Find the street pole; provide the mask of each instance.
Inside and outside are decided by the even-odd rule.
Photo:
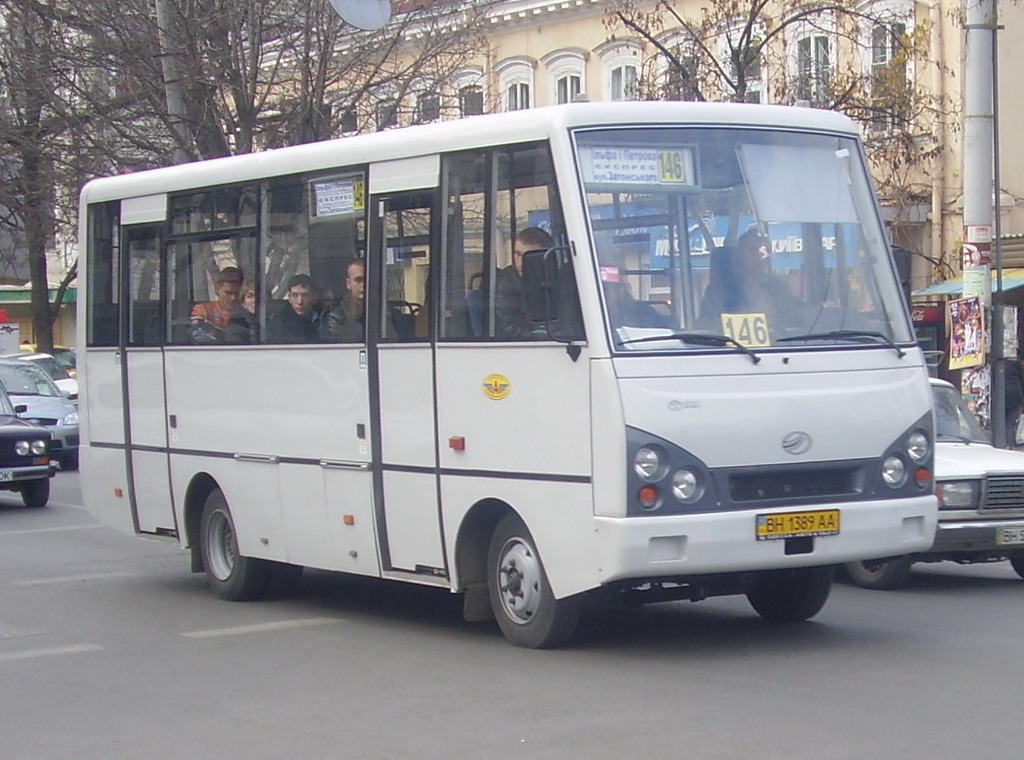
[[[971,296],[965,288],[970,270],[980,270],[983,302],[986,308],[991,306],[990,331],[992,340],[990,348],[990,423],[994,444],[1005,447],[1005,369],[1002,361],[1003,343],[1001,248],[997,243],[996,249],[997,299],[993,301],[990,271],[994,207],[993,198],[998,189],[994,185],[995,104],[994,83],[997,20],[995,0],[965,0],[965,20],[966,46],[964,100],[964,190],[963,239],[965,243],[964,271],[965,297]],[[978,259],[965,255],[969,248],[979,253]]]

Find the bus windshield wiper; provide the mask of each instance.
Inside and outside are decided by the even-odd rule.
[[[826,340],[830,339],[839,341],[866,342],[865,339],[875,339],[896,351],[899,358],[903,358],[906,354],[899,346],[883,333],[872,331],[850,330],[836,330],[827,332],[790,336],[775,339],[776,343],[810,340]]]
[[[745,345],[726,335],[709,333],[679,332],[674,332],[664,335],[650,335],[620,340],[616,342],[616,346],[670,340],[679,340],[685,343],[708,346],[721,347],[733,347],[751,358],[754,364],[758,364],[762,360],[757,354]]]

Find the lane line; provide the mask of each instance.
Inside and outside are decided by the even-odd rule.
[[[297,628],[336,624],[346,621],[340,618],[308,618],[285,621],[279,621],[227,628],[202,630],[182,633],[181,635],[188,638],[199,639],[263,633]]]
[[[12,662],[38,658],[101,651],[104,647],[97,645],[84,644],[61,647],[31,650],[2,654],[0,654],[0,663]]]
[[[101,579],[129,577],[134,574],[123,571],[116,571],[115,572],[88,574],[43,578],[19,581],[14,581],[9,585],[20,586],[31,586],[84,581]]]
[[[83,530],[100,529],[100,528],[109,529],[102,525],[98,524],[89,524],[85,525],[31,529],[4,531],[0,531],[0,538],[8,536],[16,536],[32,534]]]

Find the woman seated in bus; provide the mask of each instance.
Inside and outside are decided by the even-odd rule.
[[[549,234],[538,227],[527,227],[518,233],[513,242],[511,265],[498,271],[496,279],[495,317],[497,337],[507,339],[526,339],[544,337],[546,334],[541,325],[533,323],[526,313],[522,282],[523,256],[527,251],[551,249],[555,244]]]
[[[741,235],[735,246],[721,246],[712,252],[710,260],[710,279],[704,294],[699,313],[698,325],[703,329],[721,330],[721,314],[764,314],[770,326],[773,321],[801,306],[787,286],[770,271],[770,241],[758,233],[756,229],[751,229]]]
[[[190,313],[190,326],[189,335],[193,343],[217,343],[226,341],[226,332],[233,321],[245,317],[246,313],[240,299],[244,274],[237,267],[229,266],[213,275],[216,301],[198,303],[193,306]]]

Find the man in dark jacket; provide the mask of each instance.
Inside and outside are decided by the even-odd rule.
[[[1008,357],[1004,360],[1005,370],[1005,418],[1006,448],[1013,449],[1016,445],[1016,436],[1017,422],[1024,406],[1024,372],[1022,372],[1021,362],[1018,357]]]
[[[297,274],[288,281],[287,303],[281,305],[282,309],[270,319],[268,326],[268,338],[271,343],[311,343],[319,341],[319,328],[314,316],[315,295],[311,279],[307,274]]]

